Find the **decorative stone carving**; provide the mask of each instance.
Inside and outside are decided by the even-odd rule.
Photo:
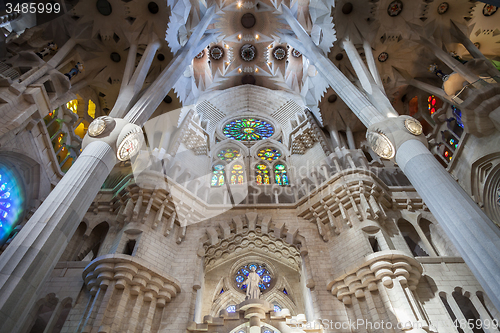
[[[245,281],[246,286],[247,284],[246,293],[247,299],[259,299],[260,297],[260,290],[259,285],[262,281],[261,277],[256,273],[256,271],[255,267],[251,267],[251,271],[248,275],[247,279]]]
[[[415,290],[423,271],[422,265],[415,259],[407,255],[400,251],[385,251],[376,253],[363,258],[361,262],[354,265],[343,274],[337,277],[328,283],[327,288],[340,300],[346,304],[350,304],[353,295],[357,298],[363,298],[366,290],[373,291],[378,289],[378,283],[380,282],[387,287],[392,287],[393,283],[393,279],[397,278],[402,285],[408,285],[410,290]]]
[[[179,281],[163,272],[160,272],[141,259],[125,255],[114,254],[102,256],[90,263],[83,272],[84,283],[90,291],[93,296],[99,288],[105,288],[109,285],[111,281],[116,281],[115,288],[119,289],[130,288],[131,295],[137,295],[141,293],[151,298],[153,297],[157,298],[157,306],[162,307],[178,294],[181,290]]]

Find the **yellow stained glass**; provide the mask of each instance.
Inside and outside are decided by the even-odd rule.
[[[88,109],[88,115],[92,118],[93,118],[94,120],[96,111],[96,107],[95,103],[92,102],[92,100],[89,100]]]
[[[77,113],[78,101],[77,99],[73,100],[72,100],[67,103],[66,102],[66,107],[74,113]]]

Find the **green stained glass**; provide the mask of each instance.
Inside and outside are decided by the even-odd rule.
[[[218,164],[213,167],[212,177],[211,182],[211,186],[215,187],[219,186],[223,186],[225,184],[224,167],[223,165]]]
[[[262,120],[251,118],[245,118],[232,121],[228,123],[224,126],[223,131],[224,135],[229,138],[240,141],[256,141],[269,138],[274,134],[274,129],[272,125]]]
[[[289,181],[286,169],[286,166],[282,164],[276,164],[274,168],[275,180],[276,184],[281,185],[289,185]]]
[[[276,149],[268,148],[264,148],[266,149],[261,149],[257,154],[260,159],[265,160],[271,161],[274,160],[279,159],[282,155],[280,151]]]
[[[267,184],[271,184],[270,183],[269,171],[266,165],[262,164],[258,164],[256,167],[255,175],[256,179],[256,183],[259,185]]]

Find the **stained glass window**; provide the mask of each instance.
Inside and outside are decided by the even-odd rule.
[[[216,187],[217,186],[222,186],[225,184],[224,165],[218,164],[213,167],[211,185],[212,186]]]
[[[258,185],[269,184],[270,184],[269,168],[264,164],[259,164],[256,166],[255,175],[256,182]]]
[[[235,305],[229,305],[226,309],[227,312],[230,313],[234,313],[235,311],[235,307],[236,309]]]
[[[66,102],[66,107],[74,113],[77,113],[78,105],[78,100],[76,99],[74,100],[72,100],[67,103]]]
[[[437,101],[435,96],[433,95],[432,95],[428,97],[428,108],[429,112],[431,115],[435,113],[436,111],[436,105]]]
[[[243,283],[246,281],[248,275],[251,271],[252,267],[254,267],[257,273],[262,279],[262,283],[258,284],[261,291],[268,289],[271,285],[272,279],[273,279],[271,274],[266,267],[265,264],[250,263],[241,267],[237,272],[234,277],[236,285],[240,290],[246,291],[247,285]]]
[[[443,155],[447,161],[451,161],[453,154],[448,148],[445,148],[444,151]]]
[[[240,141],[255,141],[269,138],[273,135],[274,129],[272,125],[262,120],[257,119],[253,118],[245,118],[232,121],[228,123],[224,126],[223,131],[224,135],[229,138]]]
[[[289,181],[287,173],[286,166],[283,164],[279,163],[275,165],[274,170],[275,176],[275,180],[276,184],[281,185],[289,185]]]
[[[260,159],[265,160],[271,161],[274,160],[279,159],[282,155],[280,151],[276,149],[269,148],[265,148],[260,150],[259,150],[258,154],[257,154]]]
[[[280,306],[275,304],[274,307],[274,312],[278,312],[282,311],[281,307]]]
[[[463,125],[462,120],[461,118],[462,114],[461,110],[456,107],[456,106],[453,105],[451,106],[453,114],[454,115],[458,125],[459,126],[462,128],[464,128],[464,123]]]
[[[218,154],[218,158],[224,161],[230,162],[240,157],[241,155],[239,150],[238,149],[230,148],[225,148],[227,149],[222,149]]]
[[[242,165],[238,164],[234,164],[232,167],[231,172],[231,176],[230,181],[231,185],[242,184],[245,182],[244,171],[244,169]]]
[[[17,223],[22,212],[22,205],[24,200],[20,186],[17,180],[6,167],[0,166],[0,243],[8,238]]]

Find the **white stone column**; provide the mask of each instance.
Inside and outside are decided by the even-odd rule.
[[[59,259],[87,210],[116,161],[114,150],[107,144],[103,142],[93,142],[85,149],[72,167],[46,199],[7,248],[0,258],[0,332],[16,332],[21,326],[28,313],[29,306],[33,305],[39,297],[38,293],[45,280],[49,276]]]
[[[347,126],[346,129],[346,135],[348,143],[348,147],[353,150],[356,149],[355,142],[354,138],[353,133],[349,126]]]
[[[130,103],[135,99],[140,92],[143,86],[148,72],[157,51],[161,45],[158,39],[154,35],[155,39],[149,43],[138,65],[133,73],[130,73],[133,69],[135,65],[135,55],[137,51],[137,45],[131,45],[128,56],[122,84],[119,95],[110,114],[111,117],[116,117],[120,118],[125,116],[128,112]]]
[[[473,331],[467,324],[467,320],[465,317],[456,301],[452,295],[450,295],[447,298],[448,303],[454,314],[458,322],[466,323],[465,325],[461,325],[459,326],[464,332],[465,333],[473,333]]]
[[[210,35],[199,42],[215,15],[215,7],[211,6],[206,12],[202,19],[199,23],[186,44],[178,53],[173,60],[151,85],[144,94],[131,109],[124,118],[130,122],[136,124],[144,124],[150,117],[164,98],[184,72],[186,68],[192,61],[195,56],[207,45],[214,41],[216,37],[214,35]]]
[[[396,161],[407,177],[415,188],[457,249],[488,295],[495,306],[500,309],[500,256],[500,231],[468,195],[439,163],[424,145],[419,140],[408,140],[397,149]]]
[[[483,330],[487,333],[498,333],[498,329],[495,329],[493,323],[493,319],[488,313],[488,312],[479,299],[477,295],[471,295],[470,299],[475,308],[479,314],[482,325]]]
[[[301,52],[313,63],[319,73],[324,76],[325,80],[329,83],[332,88],[360,120],[366,126],[382,121],[387,117],[396,117],[396,114],[382,114],[373,105],[345,76],[329,59],[324,56],[322,52],[313,42],[308,34],[293,15],[289,8],[282,4],[282,15],[292,29],[298,39],[291,35],[282,35],[282,39],[287,43]]]

